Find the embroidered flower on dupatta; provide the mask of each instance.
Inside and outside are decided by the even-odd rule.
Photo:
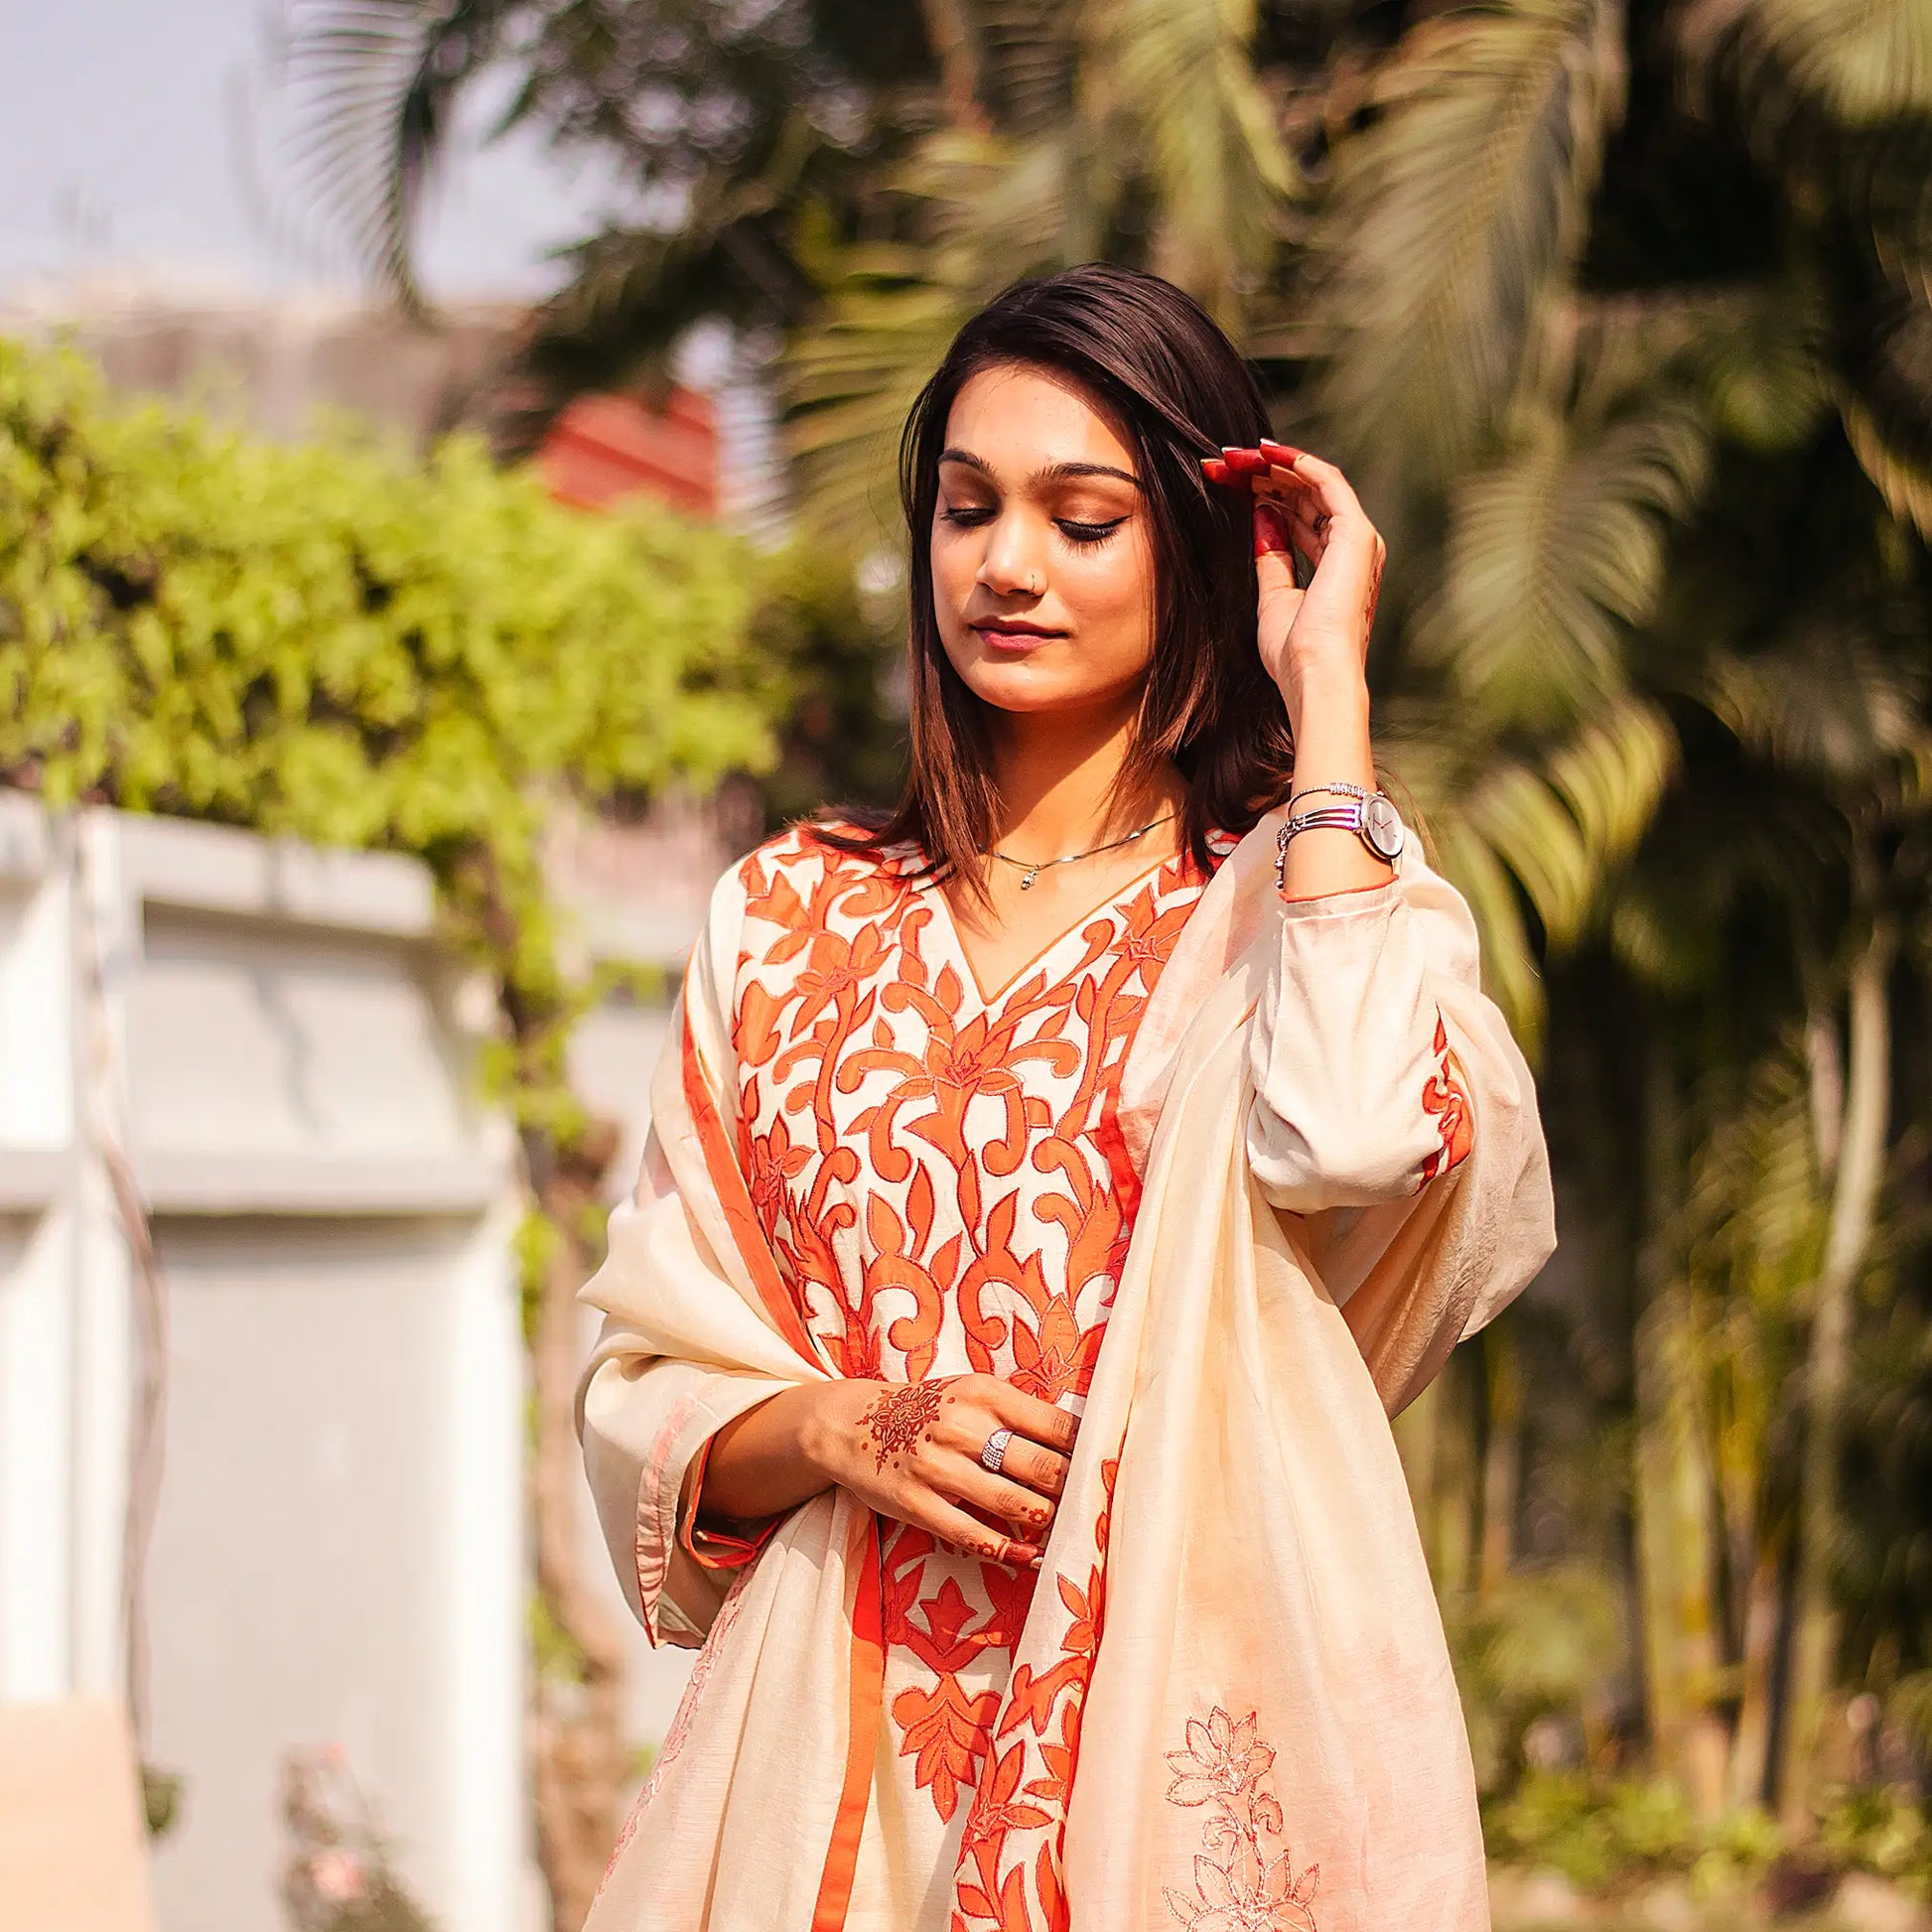
[[[1312,1863],[1297,1875],[1286,1845],[1271,1857],[1263,1840],[1280,1838],[1284,1822],[1281,1804],[1263,1783],[1275,1760],[1275,1749],[1258,1739],[1258,1718],[1254,1712],[1237,1722],[1217,1706],[1205,1720],[1190,1719],[1186,1725],[1186,1748],[1166,1753],[1175,1775],[1166,1796],[1178,1807],[1212,1807],[1202,1833],[1203,1853],[1194,1860],[1194,1897],[1167,1888],[1166,1899],[1175,1921],[1192,1932],[1319,1932],[1311,1908],[1319,1868]]]

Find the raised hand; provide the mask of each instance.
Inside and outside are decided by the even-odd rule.
[[[1203,459],[1202,470],[1209,481],[1252,498],[1260,607],[1257,642],[1266,668],[1283,691],[1299,735],[1304,700],[1311,685],[1361,681],[1387,548],[1340,470],[1309,453],[1265,439],[1255,449],[1225,449],[1220,459]],[[1313,572],[1306,590],[1295,585],[1292,551],[1308,557]]]

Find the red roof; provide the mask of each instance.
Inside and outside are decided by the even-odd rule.
[[[602,508],[636,494],[650,494],[688,513],[711,517],[718,510],[718,441],[714,406],[707,396],[680,389],[672,391],[661,409],[652,411],[634,398],[619,395],[590,395],[573,401],[554,422],[537,453],[537,465],[552,494],[562,501],[589,508]]]

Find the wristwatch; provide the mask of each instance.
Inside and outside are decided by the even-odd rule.
[[[1353,830],[1376,858],[1393,866],[1403,849],[1405,834],[1400,815],[1387,795],[1351,785],[1333,784],[1311,787],[1296,798],[1317,791],[1347,795],[1347,802],[1321,806],[1291,815],[1278,829],[1277,883],[1284,885],[1288,844],[1301,831],[1320,828]]]

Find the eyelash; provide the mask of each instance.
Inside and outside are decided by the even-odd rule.
[[[1092,548],[1109,541],[1127,519],[1119,517],[1100,524],[1068,519],[1056,519],[1057,526],[1068,541],[1079,547]],[[982,507],[943,508],[940,513],[942,520],[959,527],[974,527],[983,522],[993,513]]]

